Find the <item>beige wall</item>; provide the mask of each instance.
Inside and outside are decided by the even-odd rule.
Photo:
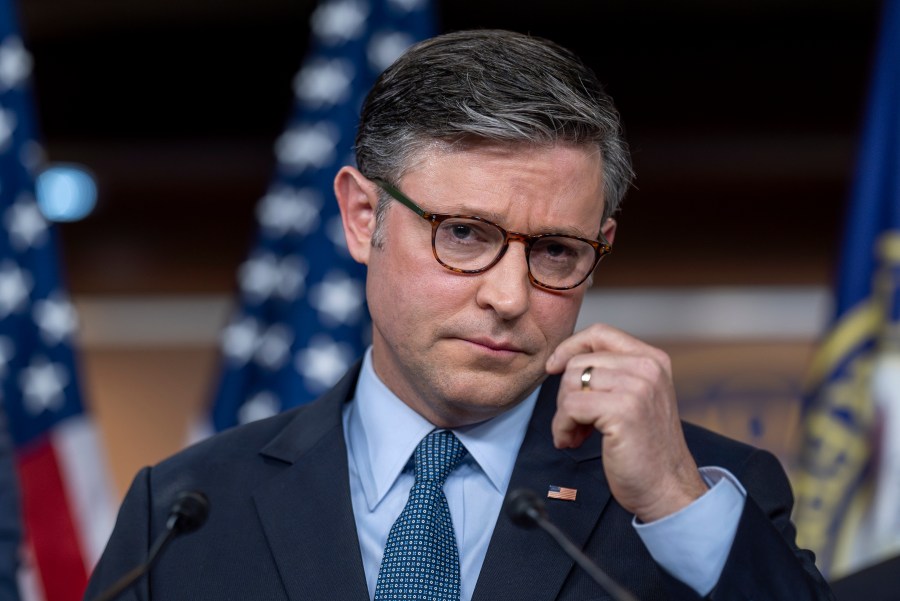
[[[187,440],[189,429],[202,414],[215,376],[217,362],[216,349],[209,347],[118,347],[114,348],[90,348],[80,353],[85,392],[101,430],[102,441],[106,446],[109,465],[117,492],[123,494],[135,473],[142,466],[155,463],[181,448]]]

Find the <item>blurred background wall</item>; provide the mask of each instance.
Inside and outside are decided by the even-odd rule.
[[[800,399],[811,350],[829,320],[831,284],[855,154],[879,11],[875,0],[734,3],[692,0],[674,2],[449,0],[437,4],[440,30],[496,26],[551,38],[580,54],[607,84],[623,115],[638,177],[624,205],[614,253],[600,265],[581,323],[601,320],[623,327],[672,353],[684,417],[774,451],[791,467],[796,459]],[[255,236],[254,207],[266,190],[276,164],[271,147],[291,114],[293,79],[307,48],[313,0],[130,0],[20,0],[23,35],[31,51],[39,120],[49,161],[81,163],[93,171],[99,190],[97,207],[85,220],[61,225],[62,258],[81,321],[80,358],[86,395],[100,424],[117,489],[122,493],[136,470],[179,449],[207,407],[218,378],[218,333],[228,318],[237,272]]]

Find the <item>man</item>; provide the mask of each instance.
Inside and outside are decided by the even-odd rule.
[[[548,495],[548,514],[583,550],[640,599],[830,599],[810,553],[797,550],[789,517],[792,500],[787,479],[773,456],[680,422],[667,355],[611,327],[599,324],[573,335],[574,325],[590,276],[616,235],[613,215],[630,182],[631,170],[616,111],[593,74],[572,54],[547,41],[507,32],[485,31],[449,34],[416,45],[382,75],[364,103],[357,143],[357,167],[343,167],[334,181],[349,251],[368,268],[367,295],[373,323],[373,347],[333,390],[312,405],[224,433],[139,474],[123,504],[115,532],[93,578],[87,597],[100,591],[141,559],[164,525],[174,497],[186,488],[204,490],[213,506],[206,527],[175,542],[131,599],[602,599],[610,597],[543,534],[517,529],[500,510],[506,492],[523,487]]]

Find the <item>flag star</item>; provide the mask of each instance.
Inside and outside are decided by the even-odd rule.
[[[280,369],[288,359],[290,352],[290,347],[293,341],[294,337],[290,328],[283,324],[278,323],[270,326],[263,335],[260,340],[254,356],[256,362],[267,369],[274,371]]]
[[[318,310],[323,322],[334,324],[352,324],[358,322],[361,315],[364,302],[364,288],[361,282],[352,278],[341,272],[332,271],[318,284],[311,289],[309,297],[311,306]]]
[[[353,350],[347,343],[336,342],[327,335],[317,335],[311,339],[308,347],[299,351],[296,357],[295,366],[301,375],[305,378],[308,388],[313,392],[319,392],[332,387],[346,371],[353,359]]]
[[[424,0],[389,0],[388,4],[396,10],[403,13],[408,13],[424,7]]]
[[[353,64],[344,59],[321,59],[309,62],[296,76],[293,85],[294,91],[298,99],[311,109],[333,106],[345,101],[348,97],[355,72]]]
[[[302,171],[311,168],[321,168],[332,162],[336,156],[335,147],[339,140],[339,132],[333,124],[325,122],[319,122],[314,124],[301,125],[285,131],[277,140],[275,146],[275,152],[280,162],[285,166],[293,170]]]
[[[30,76],[32,65],[32,59],[19,37],[11,34],[0,45],[0,91],[13,88]]]
[[[23,396],[24,406],[29,413],[36,416],[46,411],[56,411],[63,407],[65,399],[64,390],[69,382],[69,374],[64,365],[57,363],[52,363],[43,357],[37,357],[20,374],[20,384]]]
[[[257,217],[262,227],[276,237],[280,237],[292,231],[300,235],[304,235],[314,230],[319,224],[319,215],[322,205],[322,200],[317,191],[311,188],[306,188],[299,190],[286,186],[282,186],[271,191],[261,200],[257,210]]]
[[[277,259],[271,254],[254,255],[240,266],[238,275],[241,291],[253,302],[258,303],[263,301],[269,297],[277,286],[279,273],[277,267]]]
[[[303,258],[295,255],[290,255],[283,258],[279,264],[279,279],[277,283],[276,292],[278,296],[287,301],[292,301],[296,299],[304,289],[306,277],[309,270],[307,263]]]
[[[0,318],[5,318],[10,314],[19,311],[24,307],[33,284],[30,274],[22,270],[12,262],[7,260],[0,265]]]
[[[33,176],[42,168],[44,167],[47,161],[46,153],[40,143],[32,139],[22,141],[19,153],[19,160],[29,173]]]
[[[48,223],[41,214],[37,205],[28,193],[23,193],[14,204],[7,209],[4,215],[4,223],[8,230],[12,246],[20,251],[33,247],[44,242],[47,237]]]
[[[44,339],[50,345],[58,344],[66,339],[77,329],[78,321],[74,307],[68,299],[58,296],[53,298],[37,301],[34,306],[33,315],[36,323],[39,328]]]
[[[317,36],[327,45],[337,45],[359,37],[364,30],[365,23],[368,16],[368,4],[360,0],[337,0],[330,2],[325,2],[314,11],[311,17],[311,26],[313,33]]]
[[[253,256],[239,268],[239,278],[241,288],[250,302],[259,303],[274,295],[279,296],[286,300],[292,300],[298,297],[304,288],[308,267],[305,261],[300,257],[293,255],[285,257],[279,261],[277,257],[271,253],[260,253]]]
[[[267,391],[263,391],[256,394],[242,405],[238,411],[238,423],[243,424],[273,416],[277,414],[281,408],[279,400],[272,392]]]
[[[8,371],[8,364],[15,354],[15,346],[11,338],[4,336],[0,336],[0,378],[5,377]]]
[[[224,329],[221,335],[221,346],[223,354],[228,358],[239,365],[245,365],[256,351],[260,335],[260,327],[258,321],[250,316],[239,320],[235,320]]]
[[[12,110],[5,110],[0,107],[0,152],[4,152],[8,147],[12,139],[13,133],[18,123],[16,115]]]
[[[398,32],[389,32],[385,31],[374,34],[371,39],[367,50],[367,54],[370,65],[372,69],[375,73],[380,73],[392,64],[408,48],[416,41],[408,33]]]

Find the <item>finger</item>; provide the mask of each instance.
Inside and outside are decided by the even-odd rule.
[[[575,410],[570,406],[566,408],[559,406],[551,423],[551,432],[555,448],[575,448],[580,446],[595,430],[592,419],[585,417],[584,411]]]
[[[579,447],[595,432],[595,428],[589,425],[572,424],[566,427],[552,427],[553,444],[556,449],[575,448]]]
[[[610,391],[622,386],[623,377],[632,377],[621,367],[624,362],[613,358],[598,358],[594,356],[582,356],[586,358],[571,361],[563,374],[559,394],[592,391]]]
[[[596,430],[600,430],[609,418],[608,414],[612,405],[612,398],[608,393],[592,391],[585,393],[572,393],[561,399],[551,424],[551,430],[555,447],[560,448],[578,447]]]
[[[560,391],[572,391],[585,390],[585,380],[587,380],[587,389],[598,391],[621,390],[639,392],[649,385],[668,382],[670,378],[666,365],[662,365],[655,357],[617,355],[609,353],[594,353],[589,355],[578,355],[569,361],[562,376]],[[587,368],[591,371],[586,375]]]
[[[562,372],[570,360],[579,355],[603,351],[622,354],[643,354],[657,352],[657,350],[629,335],[622,331],[605,324],[596,324],[574,334],[562,342],[548,359],[545,367],[548,373],[554,374]]]

